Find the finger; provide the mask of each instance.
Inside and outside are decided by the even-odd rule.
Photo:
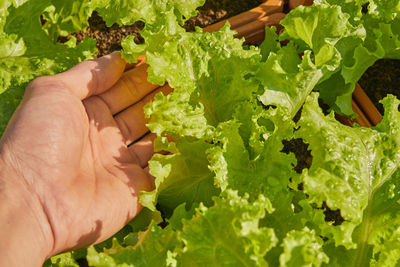
[[[153,85],[147,81],[147,72],[148,64],[143,64],[124,73],[118,82],[109,90],[101,94],[100,96],[108,106],[113,115],[121,111],[134,104],[140,100],[145,96],[155,89],[159,87],[158,85]]]
[[[114,117],[128,145],[137,140],[150,130],[145,126],[148,120],[145,116],[143,108],[149,101],[153,99],[155,95],[159,92],[163,92],[164,96],[173,91],[173,89],[167,85],[157,89],[151,93],[135,104],[124,110],[118,114]]]
[[[95,96],[84,100],[84,105],[88,115],[90,131],[89,132],[89,138],[91,142],[90,153],[94,154],[94,161],[102,166],[107,172],[107,173],[119,178],[123,183],[134,189],[134,192],[138,192],[142,190],[148,191],[152,190],[151,180],[149,184],[149,177],[139,165],[139,160],[134,153],[133,154],[125,144],[124,146],[124,139],[113,117],[107,108],[105,103],[99,97]]]
[[[156,137],[157,136],[153,133],[148,133],[150,134],[147,134],[141,139],[130,146],[129,145],[129,150],[134,154],[135,154],[138,160],[141,167],[143,168],[147,166],[148,165],[148,161],[150,160],[154,153],[154,141]]]
[[[54,80],[58,81],[80,99],[82,100],[90,96],[102,93],[113,86],[120,78],[124,71],[126,63],[121,57],[119,52],[115,52],[113,53],[95,60],[83,61],[65,72],[52,76]]]
[[[140,211],[141,207],[138,200],[140,191],[151,191],[154,187],[154,180],[139,165],[138,161],[133,153],[124,145],[123,138],[112,115],[109,111],[105,103],[99,97],[95,96],[84,100],[83,102],[88,114],[89,124],[90,129],[89,132],[90,147],[87,152],[91,154],[88,158],[91,162],[90,166],[95,172],[95,194],[92,200],[101,207],[108,206],[112,209],[105,213],[100,210],[95,211],[89,214],[88,219],[92,218],[102,222],[102,227],[101,235],[97,237],[99,241],[103,240],[117,231],[130,220]]]
[[[93,144],[93,154],[98,156],[107,155],[108,158],[117,159],[121,163],[129,163],[131,162],[138,163],[137,158],[126,149],[124,137],[119,129],[117,124],[102,99],[96,96],[84,99],[83,103],[88,115],[90,131],[90,139]]]

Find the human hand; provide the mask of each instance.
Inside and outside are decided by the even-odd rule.
[[[61,74],[36,79],[27,87],[23,100],[6,129],[0,144],[0,204],[0,225],[0,236],[8,235],[9,242],[1,247],[0,265],[11,262],[2,256],[11,253],[13,266],[20,264],[12,247],[18,248],[26,266],[41,264],[45,258],[67,250],[80,248],[103,241],[115,233],[136,215],[141,208],[137,198],[140,190],[150,191],[154,185],[148,172],[144,169],[153,152],[153,135],[147,133],[143,111],[143,106],[158,91],[170,92],[170,87],[159,88],[146,82],[147,76],[142,74],[147,68],[144,64],[123,74],[126,64],[117,52],[96,61],[86,61]],[[128,145],[138,140],[135,144],[129,147]]]

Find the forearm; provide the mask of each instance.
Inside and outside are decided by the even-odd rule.
[[[4,161],[0,159],[0,237],[2,241],[0,244],[0,266],[41,266],[44,261],[49,255],[52,249],[52,234],[43,209],[38,199],[33,196],[16,172],[8,165]]]

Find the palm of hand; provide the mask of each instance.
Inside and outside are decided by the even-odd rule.
[[[82,247],[104,240],[117,231],[140,211],[138,200],[139,191],[144,190],[149,191],[152,187],[151,179],[138,158],[143,155],[135,155],[127,146],[125,137],[104,100],[92,92],[83,92],[83,102],[77,97],[77,93],[64,88],[69,86],[55,76],[54,79],[39,79],[31,85],[26,94],[22,105],[14,117],[5,135],[5,147],[10,146],[15,153],[11,157],[16,167],[23,172],[24,181],[29,189],[38,197],[49,222],[53,233],[53,250],[50,254],[55,254],[64,250]],[[102,80],[101,91],[107,90],[119,77],[123,70],[124,64],[120,63],[119,69],[114,76]]]

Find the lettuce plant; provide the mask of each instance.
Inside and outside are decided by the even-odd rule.
[[[169,96],[158,95],[144,110],[150,119],[148,128],[157,135],[155,151],[169,151],[168,155],[156,154],[149,163],[150,172],[156,179],[156,190],[141,193],[142,212],[112,239],[83,251],[72,252],[54,257],[45,264],[49,266],[79,266],[75,260],[85,257],[90,266],[399,266],[400,242],[400,124],[399,101],[391,95],[381,101],[386,110],[381,124],[371,128],[344,126],[334,119],[333,111],[352,116],[351,94],[355,84],[367,68],[380,58],[399,58],[400,2],[389,0],[354,1],[316,0],[313,6],[296,8],[281,22],[285,30],[277,36],[274,28],[266,30],[266,39],[260,47],[243,47],[243,40],[235,39],[228,25],[215,33],[185,32],[181,25],[203,1],[159,0],[114,1],[30,1],[3,2],[0,24],[2,39],[0,46],[0,83],[3,91],[1,103],[3,125],[13,105],[18,102],[24,84],[36,76],[58,72],[92,55],[93,41],[88,40],[77,46],[71,40],[67,45],[55,43],[57,35],[87,27],[87,17],[96,9],[108,23],[130,24],[137,20],[146,21],[142,34],[146,43],[138,45],[129,37],[123,41],[123,56],[133,62],[138,55],[145,54],[149,65],[149,82],[161,85],[167,82],[175,89]],[[298,161],[294,154],[283,152],[283,141],[301,137],[309,146],[313,160],[311,166],[298,173],[293,170]],[[332,112],[325,116],[318,104],[319,97],[331,106]],[[29,24],[22,24],[20,17],[34,12],[36,20]],[[48,21],[42,26],[38,18],[42,13]],[[48,48],[45,52],[37,47],[38,41]],[[333,211],[340,220],[332,220],[328,215]],[[293,118],[300,113],[300,119]]]

